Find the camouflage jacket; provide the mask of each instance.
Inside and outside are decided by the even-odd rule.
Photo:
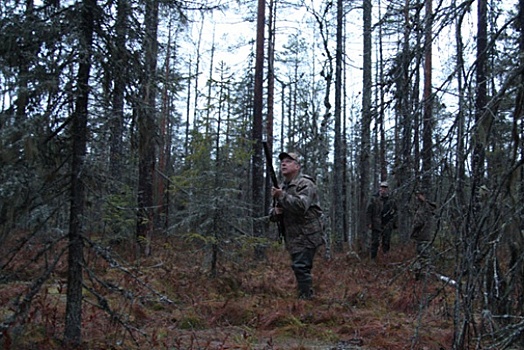
[[[310,176],[300,174],[289,182],[284,182],[281,186],[284,192],[277,200],[277,205],[283,208],[283,223],[285,235],[286,249],[292,254],[297,253],[307,248],[316,248],[324,243],[322,219],[322,209],[320,208],[317,191],[317,187],[314,181]],[[275,221],[278,219],[271,211],[271,220]]]
[[[434,233],[434,219],[436,204],[426,200],[427,201],[417,201],[417,208],[416,208],[413,220],[413,226],[411,236],[411,238],[417,241],[431,241],[433,237]]]
[[[371,225],[371,230],[377,230],[381,231],[387,228],[392,229],[396,229],[398,226],[398,214],[397,205],[394,199],[388,196],[384,197],[377,194],[373,196],[373,197],[370,203],[367,208],[367,221],[368,225]]]

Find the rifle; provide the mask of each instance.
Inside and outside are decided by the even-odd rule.
[[[275,171],[273,167],[272,160],[272,156],[269,149],[267,142],[263,141],[264,152],[266,157],[267,169],[271,178],[272,183],[275,188],[279,188],[279,186]],[[277,225],[279,242],[281,243],[284,238],[285,240],[285,231],[284,226],[283,219],[282,215],[278,215]],[[276,204],[274,198],[273,200],[273,206],[277,205]]]

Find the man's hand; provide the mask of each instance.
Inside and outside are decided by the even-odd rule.
[[[278,188],[272,187],[271,192],[272,197],[276,199],[277,199],[283,194],[283,190]]]

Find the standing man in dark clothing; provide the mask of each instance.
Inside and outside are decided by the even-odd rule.
[[[434,235],[434,218],[437,205],[434,203],[426,199],[424,191],[420,189],[415,191],[415,212],[413,220],[413,226],[411,235],[411,239],[415,241],[419,262],[417,270],[420,270],[416,273],[420,273],[423,268],[432,268],[433,264],[433,250],[432,243]]]
[[[291,257],[293,270],[297,281],[299,299],[310,299],[313,295],[311,270],[313,266],[313,261],[318,247],[324,243],[322,219],[322,211],[319,204],[317,189],[314,179],[307,175],[301,173],[300,157],[295,153],[282,152],[279,156],[281,162],[280,168],[284,181],[279,188],[272,187],[271,193],[276,203],[275,207],[271,209],[270,217],[273,222],[282,218],[286,248]]]
[[[384,254],[388,253],[390,249],[391,235],[393,230],[398,227],[397,203],[389,195],[389,187],[386,181],[380,183],[380,188],[378,194],[374,195],[367,208],[367,213],[368,227],[371,231],[371,236],[370,255],[372,259],[376,258],[380,244],[382,242],[382,250]]]

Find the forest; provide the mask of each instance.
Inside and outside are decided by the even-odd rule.
[[[0,0],[0,346],[8,349],[524,349],[524,53],[524,1],[469,0],[288,0],[228,1],[217,0]],[[313,300],[297,300],[288,254],[279,242],[276,225],[269,220],[271,182],[262,144],[266,141],[277,172],[280,151],[300,153],[302,170],[316,179],[325,220],[325,244],[316,256],[313,270],[315,294]],[[399,227],[394,231],[391,253],[370,260],[366,208],[382,181],[387,181],[399,206]],[[411,236],[414,212],[414,193],[422,189],[436,206],[432,244],[436,253],[434,271],[421,277],[413,273],[419,262]]]

